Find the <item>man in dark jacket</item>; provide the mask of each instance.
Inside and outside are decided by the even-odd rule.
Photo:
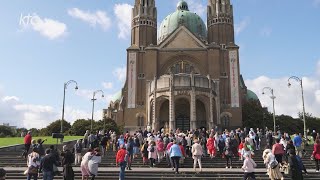
[[[63,152],[61,153],[62,159],[63,172],[63,176],[64,180],[74,180],[74,172],[72,166],[73,161],[74,163],[74,157],[70,150],[68,149],[66,145],[64,145],[63,148]]]
[[[50,149],[46,149],[45,152],[46,155],[41,159],[40,163],[40,167],[39,172],[42,172],[43,174],[43,180],[53,180],[54,176],[53,166],[56,165],[56,166],[58,165],[55,160],[53,156],[50,154],[51,150]]]
[[[299,167],[299,163],[296,157],[296,153],[292,148],[289,153],[288,161],[289,167],[290,165],[289,171],[290,171],[289,173],[292,179],[295,180],[303,180],[303,177],[301,168]]]

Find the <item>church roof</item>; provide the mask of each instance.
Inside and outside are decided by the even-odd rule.
[[[189,11],[188,3],[183,0],[181,0],[177,5],[177,10],[173,13],[169,14],[162,22],[160,26],[159,41],[160,42],[162,41],[173,32],[178,28],[183,25],[184,26],[190,31],[197,36],[201,38],[206,38],[207,34],[207,31],[205,23],[203,21],[200,16],[195,13]]]
[[[121,90],[117,92],[112,98],[112,100],[113,102],[120,101],[122,97],[122,91]]]
[[[251,100],[255,100],[260,102],[260,101],[257,95],[252,91],[248,89],[247,88],[247,93],[246,98],[248,101]]]

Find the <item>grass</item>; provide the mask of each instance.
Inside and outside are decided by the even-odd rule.
[[[24,144],[24,138],[20,137],[10,137],[8,138],[0,138],[0,147],[8,146],[13,145],[20,144]],[[43,143],[46,144],[56,144],[57,140],[52,138],[53,137],[47,136],[49,137],[33,137],[33,139],[37,139],[41,138],[42,140],[46,139],[48,140]],[[82,136],[65,136],[64,138],[64,142],[72,140],[75,140],[83,138]]]

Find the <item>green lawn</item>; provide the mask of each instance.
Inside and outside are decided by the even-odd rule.
[[[24,138],[18,137],[14,137],[10,138],[0,138],[0,147],[19,144],[24,144]],[[48,139],[47,140],[44,144],[56,144],[56,139],[52,139],[54,138],[47,136],[49,137],[33,137],[33,139],[38,139],[40,138],[44,140],[44,139]],[[79,139],[84,138],[81,136],[65,136],[64,140],[65,142],[67,141]]]

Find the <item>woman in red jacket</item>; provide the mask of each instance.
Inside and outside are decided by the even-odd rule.
[[[210,154],[211,160],[214,156],[215,157],[216,152],[215,147],[215,140],[213,136],[214,135],[210,135],[209,139],[207,140],[207,144],[206,144],[208,151],[208,153]]]
[[[116,155],[116,166],[118,166],[119,164],[120,167],[119,180],[124,180],[125,178],[125,170],[127,162],[125,161],[129,158],[126,157],[128,157],[127,152],[125,146],[126,145],[120,145],[120,148]]]
[[[314,145],[314,148],[312,156],[313,156],[315,161],[316,167],[316,172],[319,172],[320,154],[320,139],[317,139]]]

